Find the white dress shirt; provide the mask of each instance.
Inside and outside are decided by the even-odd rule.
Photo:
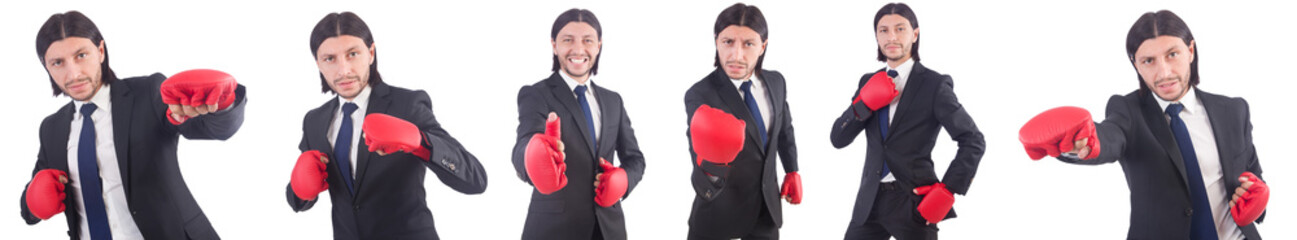
[[[334,115],[328,133],[328,140],[335,150],[337,147],[336,139],[342,123],[343,106],[347,103],[355,103],[358,108],[351,114],[352,124],[352,133],[350,143],[350,161],[353,180],[357,167],[357,153],[361,151],[358,148],[358,144],[361,138],[362,128],[369,98],[371,94],[371,87],[365,86],[362,90],[352,101],[348,101],[341,97],[336,97],[339,102],[339,106]],[[368,151],[367,149],[362,151]]]
[[[908,81],[908,77],[912,71],[914,62],[912,60],[907,60],[895,68],[887,67],[887,70],[894,70],[898,72],[897,76],[892,79],[899,94],[889,103],[888,120],[888,126],[895,119],[894,116],[898,109],[898,104],[904,91],[904,89]],[[892,182],[896,181],[895,176],[889,171],[879,182]]]
[[[1233,220],[1229,207],[1228,201],[1232,198],[1233,189],[1225,189],[1225,181],[1237,181],[1237,178],[1223,176],[1219,154],[1215,140],[1214,131],[1211,127],[1207,113],[1202,103],[1197,97],[1197,93],[1191,87],[1178,102],[1165,101],[1160,97],[1154,96],[1164,112],[1167,106],[1173,103],[1180,103],[1184,105],[1184,109],[1178,114],[1184,122],[1189,133],[1203,179],[1197,179],[1203,181],[1212,211],[1212,216],[1220,239],[1244,239],[1244,235]],[[1166,114],[1166,119],[1170,122],[1170,116]]]
[[[748,80],[744,80],[730,79],[741,97],[747,98],[742,89],[741,86],[744,82],[751,81],[753,82],[749,90],[754,93],[755,100],[761,113],[761,117],[765,126],[760,126],[766,129],[768,135],[772,121],[772,107],[769,94],[763,80],[759,79],[758,74],[754,72]],[[768,141],[770,141],[769,136],[766,136]],[[761,140],[757,139],[758,143]]]
[[[73,100],[74,110],[67,146],[68,154],[67,158],[71,187],[64,191],[76,194],[75,200],[79,217],[80,239],[90,239],[90,233],[86,211],[84,198],[81,193],[81,181],[78,158],[80,138],[84,117],[80,112],[81,107],[88,103],[94,103],[97,108],[91,115],[95,131],[95,147],[106,215],[112,237],[119,240],[134,239],[143,239],[130,211],[125,193],[120,169],[115,150],[111,98],[111,90],[108,85],[104,85],[88,102]]]
[[[592,86],[594,76],[592,74],[585,82],[585,84],[581,84],[566,74],[566,72],[560,71],[560,75],[565,81],[569,87],[573,92],[573,96],[578,98],[578,104],[579,102],[579,96],[575,95],[575,88],[578,86],[586,86],[587,89],[585,93],[588,103],[590,106],[590,113],[592,117],[595,140],[593,141],[597,142],[601,136],[601,110],[599,106],[598,101],[594,93],[594,89]],[[585,121],[585,119],[573,119],[577,121]]]

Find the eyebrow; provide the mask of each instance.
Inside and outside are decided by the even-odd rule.
[[[88,52],[88,47],[84,47],[84,46],[80,48],[73,52],[75,54],[73,55],[79,54],[84,52]],[[46,62],[54,61],[55,60],[59,60],[63,58],[61,57],[55,56],[52,58],[46,59]]]

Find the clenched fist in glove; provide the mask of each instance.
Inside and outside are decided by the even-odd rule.
[[[870,111],[874,111],[890,104],[899,93],[896,89],[896,86],[891,76],[885,71],[879,71],[871,76],[864,86],[860,88],[857,96],[853,101],[853,105],[856,110],[856,116],[861,117],[863,109],[859,109],[859,105],[863,104]]]
[[[299,157],[293,170],[290,182],[292,189],[297,197],[304,200],[314,200],[322,192],[328,189],[328,184],[326,179],[328,175],[327,168],[328,159],[326,155],[316,150],[311,150],[302,153]]]
[[[27,187],[25,198],[26,203],[29,210],[33,215],[43,220],[48,219],[54,215],[62,212],[66,209],[64,202],[66,195],[64,191],[68,181],[67,174],[63,171],[55,169],[45,169],[36,173]]]
[[[782,186],[780,195],[787,201],[792,204],[800,204],[802,199],[802,187],[800,175],[796,171],[792,172],[786,173],[783,185]]]
[[[930,224],[935,224],[943,220],[952,208],[954,201],[954,195],[947,189],[943,183],[935,183],[935,184],[914,188],[914,194],[924,196],[916,209],[924,219]]]
[[[1045,156],[1058,157],[1062,153],[1075,151],[1080,153],[1077,157],[1084,159],[1092,159],[1100,155],[1100,144],[1095,125],[1089,112],[1083,108],[1066,106],[1048,110],[1036,116],[1026,123],[1020,130],[1020,140],[1029,156],[1034,160],[1039,160]],[[1077,149],[1077,145],[1084,146]]]
[[[526,170],[529,178],[534,187],[542,194],[550,194],[565,187],[567,183],[567,178],[565,174],[566,167],[564,150],[564,146],[561,140],[560,120],[556,114],[551,111],[546,121],[546,129],[544,133],[538,133],[533,135],[526,148],[525,157]]]
[[[744,146],[745,136],[745,122],[728,113],[705,104],[696,109],[690,121],[689,132],[693,149],[697,156],[696,164],[701,165],[703,161],[724,165],[732,162]]]
[[[385,114],[379,113],[373,113],[367,115],[362,126],[364,134],[364,140],[369,152],[376,152],[381,155],[385,155],[397,152],[405,152],[410,153],[428,162],[430,155],[430,151],[421,145],[423,139],[422,134],[418,127],[411,123],[402,119]]]
[[[1246,226],[1257,220],[1265,210],[1270,194],[1270,190],[1268,185],[1251,172],[1245,172],[1238,178],[1242,184],[1236,190],[1233,198],[1230,203],[1230,212],[1236,223],[1240,226]]]
[[[595,188],[595,203],[603,207],[610,207],[619,201],[627,191],[628,181],[626,173],[624,169],[617,167],[602,158],[600,160],[600,166],[604,171],[596,175]]]
[[[230,75],[221,71],[206,69],[195,69],[178,73],[165,80],[160,87],[161,100],[169,106],[167,113],[168,120],[174,125],[178,125],[192,117],[225,109],[236,101],[236,92],[238,85],[234,78]]]

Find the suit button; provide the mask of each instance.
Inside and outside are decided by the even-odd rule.
[[[704,196],[707,198],[711,198],[712,194],[712,192],[710,191],[706,191],[708,192],[705,192]]]
[[[1193,209],[1191,208],[1186,208],[1185,211],[1185,215],[1188,216],[1192,216],[1193,214]]]
[[[356,210],[358,210],[361,208],[357,205],[356,205],[352,207]]]

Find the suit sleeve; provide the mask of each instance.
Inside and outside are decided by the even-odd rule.
[[[798,171],[798,157],[793,124],[791,114],[791,110],[786,100],[783,107],[785,110],[782,115],[784,125],[779,140],[779,149],[778,153],[782,163],[785,173]]]
[[[933,105],[933,112],[936,118],[952,139],[958,143],[958,149],[954,158],[942,179],[947,188],[953,192],[961,194],[966,194],[976,173],[980,161],[985,151],[985,142],[983,134],[979,131],[974,121],[959,102],[954,92],[952,79],[948,76],[942,76],[937,88]]]
[[[874,114],[861,102],[853,102],[833,124],[830,134],[831,142],[835,148],[841,149],[852,143],[866,127],[865,120],[869,119]],[[857,89],[862,88],[872,74],[866,74],[859,82]],[[850,99],[855,100],[859,93],[853,91]]]
[[[1252,133],[1253,127],[1250,120],[1250,107],[1246,100],[1240,99],[1241,106],[1245,116],[1244,119],[1245,121],[1244,138],[1247,148],[1244,153],[1249,157],[1244,158],[1247,160],[1245,169],[1265,181],[1262,175],[1262,168],[1260,165],[1253,141]],[[1263,211],[1261,215],[1255,221],[1256,223],[1260,223],[1264,220],[1265,216],[1268,211]]]
[[[1123,156],[1126,144],[1126,132],[1130,131],[1132,124],[1130,116],[1132,112],[1127,103],[1119,96],[1114,95],[1110,99],[1107,106],[1106,117],[1102,122],[1096,124],[1096,131],[1098,135],[1100,143],[1100,152],[1099,156],[1093,159],[1080,159],[1073,157],[1060,156],[1058,159],[1063,162],[1082,165],[1096,165],[1110,163],[1117,161]]]
[[[442,182],[458,192],[469,194],[479,194],[485,191],[487,187],[487,175],[478,159],[467,150],[444,129],[440,125],[436,120],[432,110],[431,102],[429,96],[424,91],[417,91],[415,95],[416,103],[411,111],[411,120],[422,132],[425,148],[429,148],[431,155],[425,165],[434,172]]]
[[[312,208],[313,206],[319,200],[318,196],[315,200],[304,200],[298,197],[294,192],[291,185],[291,180],[286,189],[287,201],[291,208],[296,212],[306,211]],[[299,151],[305,152],[310,150],[307,142],[307,138],[305,133],[306,129],[305,119],[303,120],[303,135],[299,147]],[[310,117],[309,112],[306,118]]]
[[[42,146],[38,154],[36,163],[28,183],[24,185],[24,189],[22,194],[20,197],[20,215],[28,225],[33,225],[42,221],[42,220],[31,213],[25,200],[27,191],[26,186],[30,184],[30,179],[35,177],[35,174],[40,171],[48,168],[47,159],[43,146]],[[68,204],[67,200],[74,198],[69,194],[63,203]],[[71,190],[71,188],[67,188],[65,189]],[[44,137],[44,134],[40,135]]]
[[[534,134],[545,132],[545,122],[548,117],[549,108],[543,96],[537,90],[540,86],[524,86],[519,91],[517,99],[518,113],[518,121],[516,142],[512,153],[512,162],[514,166],[518,177],[524,182],[531,184],[526,169],[525,157],[527,146]]]
[[[627,198],[635,187],[636,187],[642,178],[646,166],[644,156],[639,147],[630,119],[622,101],[621,110],[618,138],[616,142],[618,158],[621,162],[619,167],[623,168],[626,172],[628,182],[626,192],[622,198]]]
[[[244,120],[244,115],[247,102],[246,95],[246,88],[240,84],[235,91],[236,97],[235,103],[228,108],[212,113],[197,116],[186,121],[177,127],[181,135],[188,139],[199,140],[227,140],[237,132]],[[165,114],[159,114],[165,118],[170,117]],[[168,122],[164,118],[163,122]]]
[[[728,176],[729,167],[717,165],[707,161],[703,161],[698,165],[697,155],[695,151],[692,147],[692,138],[688,129],[686,132],[686,137],[689,142],[689,150],[691,157],[687,163],[694,167],[691,176],[691,182],[696,194],[709,201],[720,195],[721,191],[724,190]],[[691,89],[685,94],[686,126],[692,121],[693,114],[703,103],[701,93],[697,93],[695,89]]]

